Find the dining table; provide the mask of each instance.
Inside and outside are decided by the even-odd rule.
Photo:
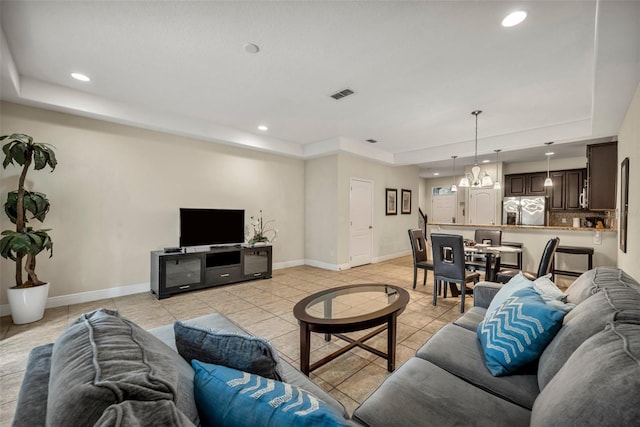
[[[522,248],[507,246],[494,246],[478,243],[474,245],[465,245],[464,250],[466,255],[475,256],[482,256],[485,260],[486,264],[485,271],[485,280],[495,282],[497,273],[500,269],[500,262],[501,254],[506,253],[517,253],[522,252]]]

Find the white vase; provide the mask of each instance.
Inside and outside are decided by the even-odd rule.
[[[14,287],[7,289],[7,294],[14,324],[22,324],[34,322],[43,318],[49,290],[50,282],[43,285],[27,288],[18,288]]]

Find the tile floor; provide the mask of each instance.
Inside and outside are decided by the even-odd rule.
[[[388,261],[337,272],[304,266],[275,270],[271,279],[247,282],[188,293],[158,301],[150,292],[86,303],[47,309],[43,320],[27,325],[13,325],[10,317],[0,318],[0,426],[10,425],[15,409],[16,400],[30,349],[38,345],[54,341],[80,314],[101,307],[118,310],[120,314],[147,329],[215,312],[222,313],[253,334],[271,339],[281,357],[299,367],[299,336],[297,322],[292,313],[294,304],[309,294],[328,288],[357,283],[387,283],[404,287],[409,291],[411,299],[407,308],[398,318],[397,368],[407,360],[443,325],[459,317],[459,298],[438,299],[438,306],[432,306],[432,271],[425,287],[421,285],[422,272],[419,273],[419,282],[416,290],[412,289],[413,274],[411,257],[403,257]],[[350,413],[388,376],[385,359],[356,348],[313,372],[311,378],[345,405]],[[338,348],[343,343],[335,340],[326,343],[320,335],[312,334],[312,363]],[[366,343],[386,351],[386,331]],[[467,298],[466,305],[472,307],[473,299]]]

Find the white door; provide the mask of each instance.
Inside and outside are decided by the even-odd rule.
[[[352,178],[350,184],[350,266],[353,267],[371,263],[372,257],[373,210],[373,182],[365,180],[357,179]]]
[[[496,224],[496,190],[492,188],[469,188],[469,224]]]

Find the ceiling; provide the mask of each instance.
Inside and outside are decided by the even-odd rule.
[[[484,110],[478,118],[478,155],[494,158],[493,150],[500,148],[502,161],[539,160],[542,143],[555,140],[558,156],[584,154],[585,141],[615,137],[640,79],[640,2],[636,1],[330,1],[227,1],[198,2],[184,1],[2,1],[0,5],[2,34],[2,96],[4,100],[192,137],[308,159],[341,150],[391,165],[418,164],[425,176],[437,170],[450,171],[451,155],[459,155],[458,165],[473,164],[475,124],[471,110]],[[502,18],[515,9],[525,9],[529,15],[522,24],[508,29],[500,25]],[[347,87],[355,93],[338,101],[329,96]],[[92,78],[87,84],[70,78],[70,72],[81,72]],[[249,42],[259,46],[259,53],[247,53],[242,47]],[[268,125],[268,131],[257,130],[258,125]]]

